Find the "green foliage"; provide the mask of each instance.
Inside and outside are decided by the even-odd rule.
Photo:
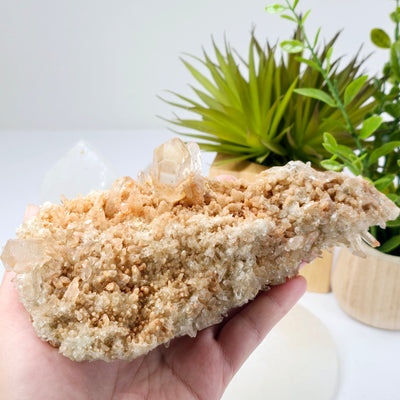
[[[396,10],[391,14],[391,18],[395,25],[395,31],[393,41],[383,29],[374,28],[371,32],[371,41],[380,48],[389,50],[389,60],[385,65],[382,78],[374,79],[376,106],[364,120],[361,129],[357,130],[357,126],[353,123],[347,106],[361,90],[368,78],[364,76],[355,79],[345,87],[344,94],[340,91],[336,81],[329,76],[330,66],[328,56],[325,65],[318,57],[316,53],[319,31],[312,45],[304,29],[304,19],[295,11],[298,1],[292,4],[289,0],[285,0],[286,5],[281,11],[289,14],[303,34],[304,40],[304,49],[309,50],[310,56],[304,63],[320,73],[324,78],[329,89],[329,94],[320,92],[314,88],[304,89],[297,93],[314,98],[318,98],[322,101],[339,110],[345,121],[345,130],[350,133],[353,143],[352,147],[345,143],[339,143],[328,128],[324,135],[323,147],[332,155],[329,159],[323,160],[320,165],[329,170],[340,171],[347,167],[353,174],[363,176],[371,182],[378,189],[400,206],[400,107],[400,44],[399,33],[400,15],[399,0],[396,0]],[[384,252],[400,256],[400,217],[395,221],[388,222],[386,230],[380,227],[372,227],[371,232],[382,245],[379,249]],[[391,117],[383,119],[383,114],[387,114]]]
[[[291,39],[280,44],[288,53],[287,57],[279,56],[277,47],[267,43],[265,47],[261,46],[252,32],[247,58],[240,57],[226,42],[223,52],[213,41],[213,56],[204,51],[201,58],[190,56],[202,69],[195,67],[184,58],[184,64],[197,83],[198,88],[192,87],[197,98],[193,99],[176,93],[171,94],[180,101],[164,100],[173,106],[185,111],[186,115],[193,114],[195,118],[177,116],[169,122],[181,128],[190,129],[191,131],[178,130],[180,134],[199,140],[202,149],[231,155],[230,160],[248,159],[266,165],[281,165],[293,159],[311,161],[314,166],[319,166],[321,160],[330,155],[322,145],[324,132],[329,131],[341,143],[351,146],[351,136],[345,131],[346,122],[341,113],[335,108],[335,100],[331,98],[326,82],[314,65],[315,61],[302,59],[304,46],[301,31],[297,30]],[[375,89],[370,81],[357,78],[363,62],[357,56],[341,69],[338,60],[330,61],[330,76],[336,81],[340,93],[344,93],[349,84],[356,80],[358,86],[347,95],[348,101],[346,105],[350,119],[355,126],[359,125],[366,114],[371,112],[375,106],[373,102],[368,103]],[[318,60],[325,64],[331,55],[331,49],[338,37],[338,34],[318,52]],[[276,13],[282,12],[283,6],[274,5],[268,8],[269,12]],[[314,95],[306,97],[305,93]]]
[[[381,29],[376,28],[372,30],[370,35],[371,39],[371,40],[377,47],[389,49],[391,45],[391,41],[389,36],[386,32]]]

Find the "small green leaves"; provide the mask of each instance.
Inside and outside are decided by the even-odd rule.
[[[280,43],[280,47],[286,52],[291,53],[299,53],[303,51],[304,49],[304,45],[301,41],[297,40],[288,40]]]
[[[362,76],[353,81],[346,87],[344,95],[344,105],[347,106],[357,95],[365,83],[368,78],[368,76]]]
[[[344,165],[338,162],[331,159],[327,160],[320,161],[323,168],[334,171],[339,172],[343,169]]]
[[[323,147],[334,156],[330,158],[332,159],[322,161],[321,164],[324,168],[332,170],[339,171],[345,167],[349,168],[352,173],[356,175],[361,175],[363,170],[363,161],[367,155],[366,153],[361,153],[361,155],[357,156],[352,149],[346,145],[338,144],[336,140],[332,134],[325,132],[324,137]],[[336,161],[337,158],[344,163],[342,164]]]
[[[361,129],[359,136],[361,139],[366,139],[372,135],[379,127],[382,123],[383,119],[379,116],[371,116],[371,117],[365,120]]]
[[[390,17],[393,22],[395,23],[399,23],[400,21],[400,9],[398,6],[395,11],[391,13],[390,12]]]
[[[332,154],[336,157],[336,153],[338,145],[336,140],[333,135],[327,132],[326,131],[323,135],[324,142],[323,140],[323,146],[328,152]]]
[[[279,4],[272,4],[274,5],[269,5],[265,7],[265,11],[266,11],[270,14],[277,14],[281,13],[286,10],[287,10],[287,7],[284,6]]]
[[[385,31],[381,29],[376,28],[372,30],[371,29],[370,37],[372,42],[378,47],[386,49],[389,49],[391,45],[391,41],[389,36]]]
[[[324,142],[335,148],[337,147],[337,142],[333,135],[327,132],[326,131],[323,135]]]
[[[293,90],[298,94],[316,99],[325,103],[332,107],[337,107],[337,105],[334,99],[327,93],[321,90],[313,88],[300,88]]]
[[[390,62],[391,70],[394,76],[395,80],[400,81],[400,41],[397,41],[391,45],[390,52]]]

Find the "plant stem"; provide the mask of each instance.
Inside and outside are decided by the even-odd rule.
[[[303,23],[301,19],[296,13],[292,5],[286,0],[286,3],[296,19],[299,26],[302,32],[307,49],[309,50],[312,56],[314,62],[317,64],[322,75],[327,84],[330,91],[334,99],[346,122],[347,127],[350,133],[356,141],[357,146],[359,150],[362,150],[362,147],[358,137],[357,136],[354,128],[345,109],[345,107],[341,100],[337,91],[333,83],[329,78],[329,74],[324,68],[320,60],[315,52],[313,47],[310,42],[306,33]]]
[[[321,74],[326,82],[330,92],[336,103],[338,108],[343,116],[345,120],[347,128],[354,140],[358,150],[361,152],[363,151],[363,147],[359,139],[347,113],[344,105],[340,98],[339,94],[334,84],[329,77],[329,73],[323,66],[308,38],[302,20],[288,0],[285,0],[288,8],[292,13],[297,22],[297,23],[300,28],[304,38],[305,43],[307,48],[310,52],[313,60],[317,65]],[[365,165],[366,160],[363,160],[363,175],[369,177],[369,172]],[[400,0],[396,0],[397,4]]]
[[[397,13],[399,6],[399,0],[396,0],[396,12],[395,10],[396,16],[396,21],[395,36],[395,40],[398,41],[399,39],[399,26],[400,22],[397,17],[398,11]]]

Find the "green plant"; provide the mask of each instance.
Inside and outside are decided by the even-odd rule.
[[[264,49],[257,40],[253,31],[251,36],[247,60],[242,59],[226,42],[224,52],[213,42],[215,61],[204,51],[203,58],[193,57],[203,68],[209,76],[202,73],[184,58],[183,62],[202,89],[191,87],[197,96],[196,100],[171,92],[180,102],[165,100],[173,106],[195,115],[198,118],[183,118],[177,116],[169,122],[180,127],[200,132],[201,133],[179,132],[177,133],[200,140],[201,149],[232,155],[229,161],[248,159],[267,165],[281,165],[293,159],[311,161],[314,166],[319,166],[321,160],[330,154],[322,145],[324,132],[329,131],[338,142],[351,146],[351,137],[345,128],[346,124],[343,114],[330,104],[318,98],[306,97],[295,93],[303,88],[314,87],[327,97],[330,89],[325,79],[311,64],[302,67],[302,61],[294,54],[278,58],[276,46],[266,45]],[[330,50],[338,38],[337,34],[332,40],[315,53],[320,63],[330,63],[329,76],[336,82],[339,93],[343,93],[346,87],[358,77],[363,61],[358,61],[358,54],[343,68],[339,68],[339,59],[332,61]],[[375,89],[369,81],[364,80],[357,94],[346,104],[347,116],[354,126],[358,126],[368,112],[372,111],[375,106],[370,100]],[[303,40],[303,31],[297,29],[290,44],[299,43]]]
[[[319,60],[315,50],[318,40],[319,30],[313,42],[308,39],[304,27],[305,18],[296,11],[298,0],[291,2],[285,0],[286,5],[272,5],[267,7],[267,11],[275,13],[285,13],[281,16],[296,23],[303,34],[303,41],[286,41],[281,43],[281,48],[294,52],[306,49],[310,54],[310,58],[301,60],[322,75],[329,89],[329,95],[313,88],[295,89],[297,93],[307,96],[315,97],[340,111],[346,123],[344,128],[349,132],[353,140],[354,147],[339,143],[328,130],[324,135],[323,147],[332,155],[330,159],[321,161],[322,166],[328,169],[339,171],[346,167],[356,175],[361,175],[367,179],[396,203],[400,207],[400,190],[399,186],[400,172],[400,43],[399,35],[400,15],[399,0],[396,0],[396,9],[390,16],[395,24],[394,40],[392,41],[387,33],[380,29],[372,29],[371,34],[371,40],[379,47],[389,49],[390,53],[389,62],[385,65],[382,77],[374,80],[376,105],[374,109],[363,122],[361,129],[357,130],[355,124],[351,121],[346,106],[351,98],[356,95],[368,77],[364,76],[358,78],[349,84],[342,94],[338,89],[337,82],[329,76],[330,65]],[[395,221],[388,222],[386,229],[379,227],[372,227],[371,232],[376,239],[383,244],[378,250],[395,255],[400,255],[400,217]],[[387,116],[384,121],[383,116]]]

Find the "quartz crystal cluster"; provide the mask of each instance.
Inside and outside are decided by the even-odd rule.
[[[195,143],[191,142],[186,145],[178,138],[174,138],[154,150],[153,164],[150,170],[150,175],[156,183],[169,185],[173,187],[177,186],[190,176],[197,176],[201,174],[201,162],[199,146]]]
[[[334,172],[319,172],[300,162],[294,162],[262,172],[252,184],[245,181],[219,181],[201,177],[198,148],[175,139],[155,150],[153,167],[137,181],[127,177],[117,180],[109,191],[93,192],[87,196],[64,201],[61,205],[45,203],[37,216],[26,222],[17,231],[18,238],[8,242],[1,257],[7,268],[17,272],[15,283],[21,300],[30,314],[37,335],[74,361],[95,360],[133,359],[178,336],[195,335],[197,331],[221,321],[231,308],[241,306],[256,296],[259,291],[281,283],[297,274],[299,264],[319,254],[321,249],[341,244],[357,249],[361,238],[371,225],[382,224],[397,217],[399,210],[393,203],[366,181]]]

